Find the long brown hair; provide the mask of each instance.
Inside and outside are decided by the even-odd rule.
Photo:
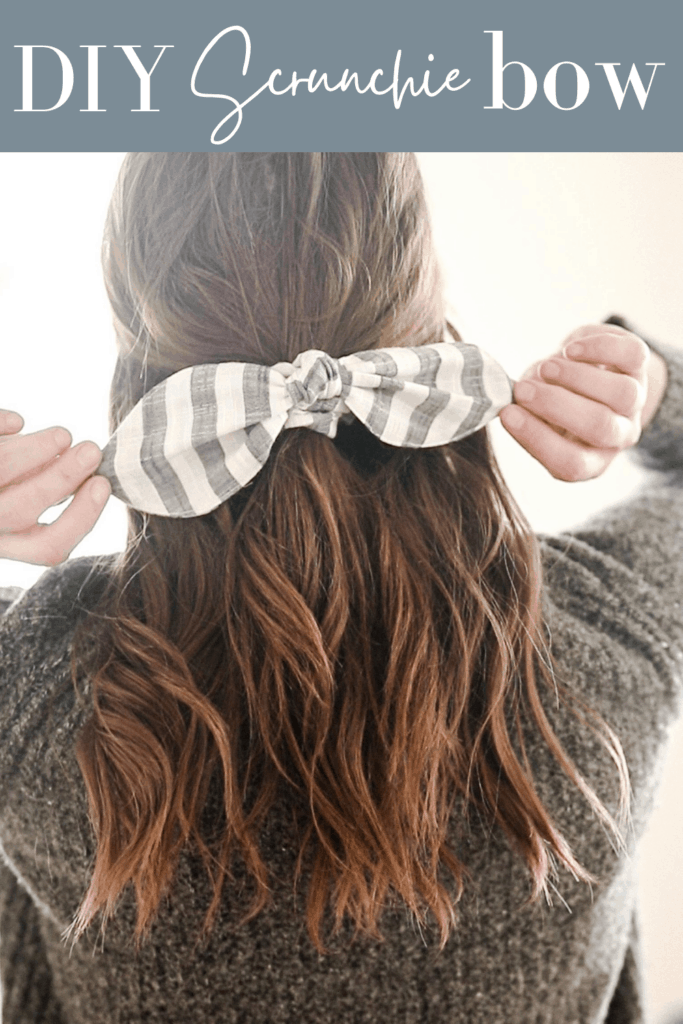
[[[524,741],[531,727],[616,836],[616,823],[563,750],[544,711],[544,689],[556,687],[545,647],[540,608],[541,575],[537,544],[499,475],[485,430],[457,444],[429,451],[389,450],[358,425],[342,428],[336,442],[307,430],[286,431],[254,483],[208,516],[171,521],[130,511],[129,541],[104,600],[88,623],[89,655],[78,647],[74,672],[91,680],[93,711],[77,746],[98,847],[92,880],[75,925],[81,932],[99,911],[110,915],[124,886],[135,886],[139,937],[151,923],[186,846],[203,858],[213,892],[205,922],[210,929],[237,856],[252,882],[251,915],[260,912],[269,899],[269,871],[258,835],[276,801],[288,803],[300,843],[295,879],[307,885],[307,929],[322,949],[327,912],[333,930],[348,916],[357,929],[377,937],[386,900],[399,896],[421,923],[433,919],[445,943],[468,870],[449,838],[453,820],[473,809],[501,828],[530,870],[533,896],[546,892],[556,863],[589,880],[537,793]],[[335,356],[379,346],[435,342],[443,335],[444,313],[421,182],[414,156],[403,154],[132,154],[125,162],[109,212],[103,262],[120,348],[112,395],[113,426],[154,383],[194,363],[240,360],[272,364],[316,347]],[[587,719],[611,749],[626,793],[626,770],[618,742],[603,723]],[[208,823],[206,810],[211,792],[219,794],[218,809]]]

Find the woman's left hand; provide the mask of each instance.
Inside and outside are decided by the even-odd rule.
[[[661,396],[666,379],[666,366],[661,358],[633,333],[615,325],[600,324],[579,328],[566,339],[560,352],[532,366],[514,388],[514,403],[501,411],[500,418],[506,430],[557,479],[568,481],[588,480],[601,475],[618,453],[636,443],[643,425],[653,413]]]
[[[7,558],[39,565],[55,565],[65,560],[73,549],[94,526],[110,494],[110,485],[103,477],[91,478],[101,460],[101,453],[93,442],[84,442],[72,447],[70,434],[63,428],[52,428],[27,435],[19,434],[24,422],[18,414],[0,410],[0,558]],[[37,519],[49,508],[72,496],[73,500],[52,524],[40,524]]]

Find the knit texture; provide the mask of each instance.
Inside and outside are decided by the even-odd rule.
[[[70,680],[70,651],[75,624],[93,607],[111,565],[111,559],[79,559],[46,573],[0,620],[0,835],[4,864],[0,869],[0,964],[4,989],[3,1024],[186,1024],[190,1022],[325,1024],[409,1024],[637,1024],[643,1020],[635,914],[634,853],[651,811],[668,732],[680,710],[683,616],[683,356],[669,352],[670,384],[657,418],[637,449],[662,474],[656,484],[573,533],[543,540],[546,619],[562,681],[604,716],[622,740],[631,774],[633,800],[629,855],[617,855],[600,825],[539,740],[531,740],[531,757],[539,792],[582,863],[600,879],[592,890],[562,873],[551,905],[526,903],[531,888],[523,864],[499,832],[475,817],[458,841],[471,873],[453,936],[441,953],[434,935],[419,932],[402,906],[389,907],[382,920],[383,943],[341,935],[327,956],[317,954],[306,935],[301,898],[291,892],[291,871],[296,853],[285,806],[274,811],[263,834],[263,850],[275,878],[272,906],[247,925],[238,924],[243,908],[238,882],[227,892],[219,921],[207,944],[196,944],[210,894],[201,866],[187,853],[148,942],[136,953],[132,940],[135,910],[131,895],[125,895],[102,943],[94,929],[71,950],[59,937],[73,918],[87,885],[94,846],[73,745],[89,708],[76,700]],[[548,713],[568,752],[608,806],[616,808],[617,788],[614,768],[602,745],[571,713],[548,698]]]

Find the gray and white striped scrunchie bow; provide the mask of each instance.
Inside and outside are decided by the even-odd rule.
[[[511,383],[501,366],[478,347],[451,339],[431,345],[370,350],[336,359],[317,349],[303,352],[292,363],[282,362],[271,367],[233,362],[193,366],[177,372],[148,392],[119,426],[105,448],[99,473],[109,479],[114,494],[137,510],[164,516],[186,518],[206,514],[250,482],[264,465],[276,438],[284,428],[306,427],[335,438],[339,419],[350,412],[383,442],[393,446],[414,448],[439,446],[471,434],[495,417],[512,398]]]

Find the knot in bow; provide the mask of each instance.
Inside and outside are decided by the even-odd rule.
[[[284,379],[286,391],[291,405],[285,424],[286,428],[305,426],[334,437],[338,419],[348,411],[344,399],[348,394],[350,383],[350,373],[337,359],[320,350],[310,350],[298,355],[293,363],[282,363],[273,368],[281,373]]]
[[[291,372],[282,371],[290,397],[295,407],[309,410],[318,404],[337,400],[342,394],[344,387],[342,368],[338,360],[322,351],[310,350],[298,355],[293,364],[279,364],[278,369],[283,365],[291,368]]]

